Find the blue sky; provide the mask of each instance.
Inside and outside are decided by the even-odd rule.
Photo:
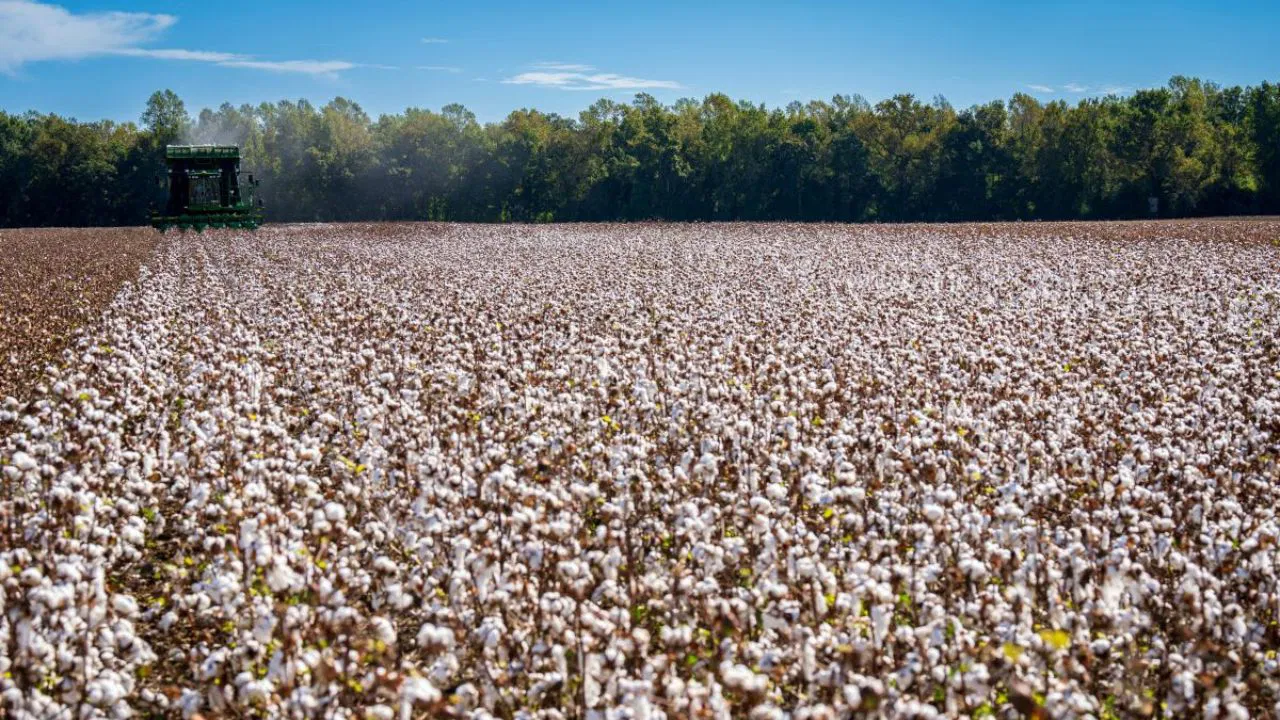
[[[1280,1],[1219,2],[1140,1],[1014,2],[720,2],[650,0],[646,2],[400,2],[127,0],[64,1],[0,0],[0,109],[13,112],[35,109],[87,119],[136,120],[152,90],[171,87],[195,110],[220,104],[304,98],[320,104],[340,94],[359,102],[371,115],[461,102],[487,122],[523,106],[573,115],[601,96],[624,100],[643,90],[666,102],[718,92],[771,105],[858,92],[873,102],[901,91],[928,98],[941,94],[960,107],[1024,91],[1044,99],[1075,98],[1164,84],[1174,74],[1194,75],[1228,85],[1280,80],[1280,53],[1275,38],[1280,22]]]

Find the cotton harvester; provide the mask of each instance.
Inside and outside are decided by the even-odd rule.
[[[259,182],[250,174],[241,182],[239,148],[235,146],[211,145],[171,145],[166,147],[165,159],[168,166],[167,188],[168,198],[164,211],[151,213],[151,225],[162,231],[172,227],[201,231],[207,228],[234,228],[255,229],[265,220],[260,199],[255,205],[254,191]],[[165,179],[158,178],[159,185],[165,186]]]

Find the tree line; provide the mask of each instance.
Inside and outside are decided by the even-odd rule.
[[[152,94],[139,123],[81,122],[51,114],[0,114],[0,226],[137,225],[163,194],[153,179],[163,172],[163,147],[177,142],[237,144],[242,148],[243,167],[261,179],[269,220],[354,220],[542,221],[677,220],[928,221],[1128,218],[1132,217],[1280,213],[1280,84],[1228,88],[1180,75],[1162,87],[1102,98],[1042,103],[1026,93],[957,111],[941,96],[928,103],[904,94],[873,104],[856,95],[773,108],[716,94],[666,105],[643,93],[627,104],[601,99],[574,119],[525,108],[499,122],[483,124],[460,104],[372,118],[353,101],[338,97],[320,108],[304,100],[203,109],[193,119],[171,90]]]

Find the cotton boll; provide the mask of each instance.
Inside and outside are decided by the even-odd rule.
[[[378,616],[370,619],[370,626],[374,637],[378,640],[387,645],[393,645],[396,641],[396,634],[394,626],[388,618]]]
[[[117,594],[112,597],[112,606],[116,613],[126,618],[131,618],[137,615],[139,610],[137,602],[131,596]]]
[[[412,712],[413,706],[418,704],[433,705],[442,699],[440,691],[424,678],[410,677],[404,680],[400,688],[401,708],[402,717],[408,712]]]
[[[428,624],[424,624],[420,629],[416,638],[417,644],[427,649],[444,650],[451,650],[454,646],[455,640],[453,631],[448,628]]]
[[[16,451],[11,458],[12,465],[22,472],[32,472],[38,469],[39,465],[36,460],[26,453],[21,451]]]

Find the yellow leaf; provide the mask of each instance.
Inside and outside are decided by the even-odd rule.
[[[1002,647],[1003,654],[1012,662],[1016,663],[1023,653],[1023,649],[1019,646],[1013,643],[1005,643]]]
[[[1070,645],[1070,634],[1063,630],[1043,630],[1038,634],[1047,644],[1058,650],[1064,649]]]

